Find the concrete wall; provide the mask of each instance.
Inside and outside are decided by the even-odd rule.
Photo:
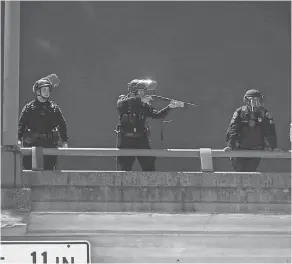
[[[71,147],[114,147],[116,140],[113,130],[117,121],[116,100],[119,94],[126,93],[126,85],[129,80],[138,77],[151,77],[159,82],[157,93],[165,96],[194,101],[200,106],[195,109],[190,108],[183,114],[177,109],[168,117],[174,121],[166,126],[164,142],[160,141],[160,121],[151,121],[152,129],[152,148],[198,148],[202,147],[223,148],[225,143],[225,132],[234,110],[241,105],[243,95],[248,88],[256,88],[263,92],[266,97],[266,106],[273,114],[277,127],[279,147],[285,150],[290,149],[289,136],[290,112],[290,44],[290,2],[284,2],[126,2],[42,2],[21,2],[20,94],[20,110],[25,102],[32,99],[32,86],[35,80],[52,72],[58,73],[61,80],[61,88],[55,91],[53,97],[60,106],[67,120]],[[62,158],[60,166],[64,169],[115,169],[115,158]],[[158,159],[157,170],[200,170],[200,162],[188,159]],[[267,160],[262,162],[261,171],[289,171],[291,161]],[[215,169],[230,170],[230,165],[227,159],[215,163]],[[156,103],[155,106],[162,107],[164,103]]]
[[[1,191],[1,209],[15,209],[18,211],[30,211],[31,209],[31,190],[28,188],[3,188],[2,186]]]
[[[154,173],[148,172],[76,172],[72,171],[52,172],[26,172],[24,174],[24,184],[31,188],[32,211],[84,211],[119,212],[152,212],[175,213],[183,212],[234,213],[290,213],[291,199],[291,176],[288,172],[279,174],[273,173],[202,173],[158,172]]]

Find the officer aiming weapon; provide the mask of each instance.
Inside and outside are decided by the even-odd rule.
[[[153,95],[149,96],[153,98],[151,99],[157,99],[167,101],[177,100],[175,99],[173,99],[157,95]],[[184,103],[184,105],[193,106],[193,107],[197,107],[198,105],[188,102],[182,101],[180,101]]]
[[[145,85],[145,92],[146,92],[149,94],[144,97],[146,97],[145,99],[149,101],[155,100],[155,99],[159,100],[168,101],[168,102],[173,101],[179,101],[183,103],[185,107],[186,106],[190,106],[195,107],[199,106],[193,103],[188,102],[175,99],[162,96],[153,94],[153,90],[154,92],[156,90],[157,82],[152,80],[141,80],[142,82],[140,83]]]
[[[157,85],[157,82],[153,80],[148,79],[146,80],[140,80],[137,86],[141,89],[144,89],[145,93],[147,93],[142,100],[145,102],[150,103],[150,101],[157,100],[167,101],[169,102],[174,101],[178,101],[178,100],[166,97],[153,94],[156,89]],[[161,134],[161,141],[163,141],[164,124],[168,124],[173,121],[171,120],[162,120],[161,123],[160,136]],[[179,100],[184,106],[182,110],[182,114],[183,113],[187,106],[197,107],[199,105],[192,103],[188,102]]]

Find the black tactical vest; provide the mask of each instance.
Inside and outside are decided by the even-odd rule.
[[[261,149],[264,145],[263,125],[265,113],[265,109],[263,108],[260,109],[259,112],[253,113],[249,112],[246,106],[243,106],[240,113],[240,117],[239,138],[239,142],[238,142],[240,147],[246,149]]]
[[[142,133],[145,131],[146,113],[146,109],[144,105],[139,98],[134,98],[136,99],[130,99],[125,101],[122,106],[119,107],[119,121],[121,128],[123,132],[134,133]]]

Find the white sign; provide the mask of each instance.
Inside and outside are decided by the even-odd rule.
[[[15,263],[32,264],[79,264],[83,264],[90,263],[90,247],[89,242],[85,241],[1,241],[0,264],[11,264]]]

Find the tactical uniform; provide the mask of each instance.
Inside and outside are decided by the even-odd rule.
[[[18,126],[18,140],[22,142],[22,147],[27,147],[38,146],[46,148],[54,148],[59,147],[68,140],[66,123],[62,113],[58,105],[52,101],[40,102],[37,98],[25,105],[20,115]],[[44,170],[54,170],[57,162],[57,156],[47,155],[49,156],[44,156]],[[25,170],[31,170],[32,166],[32,156],[23,156],[23,166]],[[34,91],[39,88],[45,85],[52,85],[48,80],[41,79],[34,85]]]
[[[118,137],[118,141],[117,148],[123,149],[127,148],[134,149],[150,149],[149,138],[148,139],[149,129],[145,124],[147,117],[156,118],[164,118],[168,113],[171,108],[168,106],[159,111],[155,110],[150,104],[142,102],[140,97],[120,96],[117,102],[117,106],[119,114],[119,122],[117,126]],[[155,171],[155,157],[140,156],[142,157],[137,157],[143,171]],[[118,163],[122,171],[131,171],[135,158],[134,156],[118,156]]]
[[[235,110],[234,114],[228,128],[226,137],[227,145],[230,149],[245,150],[273,150],[277,148],[277,140],[275,126],[273,118],[270,112],[262,106],[257,107],[256,111],[251,111],[247,104]],[[260,163],[261,158],[232,158],[232,165],[235,171],[244,172],[251,172],[256,171]],[[258,97],[262,95],[256,90],[249,90],[245,96]]]

